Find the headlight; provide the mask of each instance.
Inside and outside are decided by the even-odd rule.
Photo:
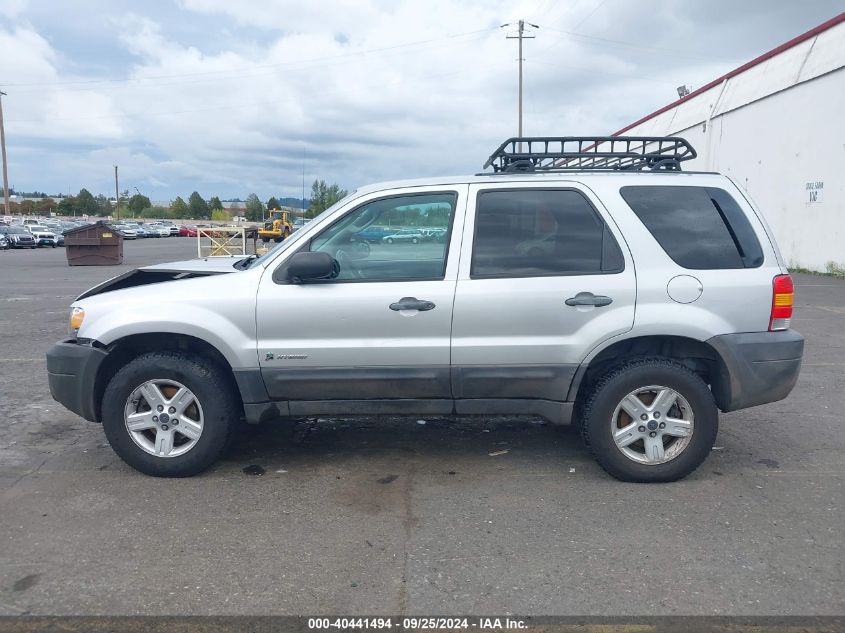
[[[83,309],[79,307],[73,307],[70,312],[69,325],[69,334],[74,337],[76,336],[83,323],[85,313]]]

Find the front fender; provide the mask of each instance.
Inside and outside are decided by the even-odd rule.
[[[75,306],[83,307],[86,315],[78,337],[95,340],[106,345],[128,336],[143,334],[169,333],[191,336],[202,340],[218,349],[233,369],[257,367],[255,311],[256,301],[256,276],[233,274],[165,282],[109,292],[75,302]]]

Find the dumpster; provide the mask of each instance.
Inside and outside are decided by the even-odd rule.
[[[118,265],[122,263],[123,257],[123,237],[120,231],[103,221],[99,221],[94,224],[85,225],[68,231],[64,234],[67,259],[70,266],[100,265]]]

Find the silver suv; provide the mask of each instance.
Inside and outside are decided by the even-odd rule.
[[[188,476],[204,470],[222,454],[238,423],[317,415],[411,414],[416,415],[523,414],[580,426],[585,441],[603,469],[621,480],[647,482],[678,480],[694,470],[709,454],[718,430],[718,410],[728,412],[786,398],[798,378],[804,339],[790,328],[793,294],[792,281],[766,222],[744,191],[722,174],[681,172],[680,163],[696,155],[686,141],[677,138],[562,137],[508,140],[486,162],[494,171],[473,176],[392,182],[358,189],[262,257],[208,259],[146,267],[121,275],[83,293],[71,306],[71,336],[50,349],[47,358],[52,397],[88,420],[101,422],[111,446],[128,464],[152,476]],[[402,231],[445,231],[444,240],[397,244],[356,238],[370,227]]]

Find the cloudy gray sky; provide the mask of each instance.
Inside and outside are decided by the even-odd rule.
[[[532,135],[608,134],[674,99],[679,84],[697,87],[845,10],[844,0],[477,0],[344,0],[303,2],[299,0],[0,0],[0,88],[9,93],[3,98],[11,185],[23,191],[75,192],[84,186],[96,193],[113,191],[113,164],[120,164],[121,188],[137,189],[157,201],[199,190],[205,197],[300,196],[303,164],[307,183],[319,177],[347,188],[385,179],[478,171],[493,147],[516,132],[516,44],[499,25],[524,18],[541,26],[525,49],[525,134]]]

